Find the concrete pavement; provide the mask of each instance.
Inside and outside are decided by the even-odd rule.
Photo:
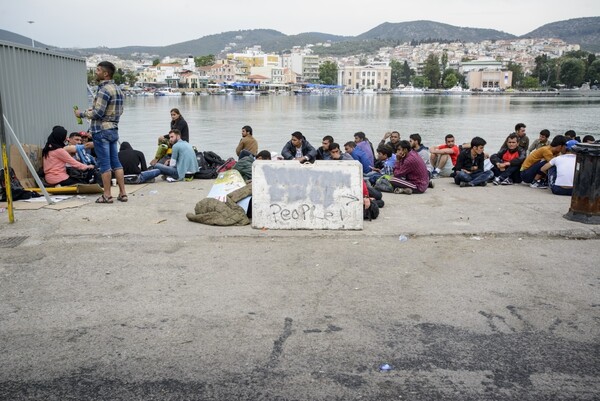
[[[508,187],[460,188],[447,179],[439,179],[435,189],[421,195],[383,195],[386,204],[377,220],[366,223],[363,231],[293,231],[257,230],[250,227],[214,227],[188,222],[185,216],[209,191],[212,181],[148,184],[130,195],[130,202],[107,205],[86,204],[72,209],[15,211],[16,224],[8,225],[6,213],[0,214],[0,399],[15,400],[275,400],[405,399],[409,400],[596,399],[600,396],[600,276],[598,272],[600,227],[564,220],[571,199],[520,185]],[[380,372],[379,365],[388,363],[393,370]],[[408,236],[407,243],[398,240],[401,234]]]

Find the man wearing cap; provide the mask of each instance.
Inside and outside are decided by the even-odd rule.
[[[576,156],[572,148],[579,143],[575,140],[569,140],[566,144],[566,153],[558,156],[552,159],[541,168],[541,172],[548,174],[548,184],[553,194],[571,196],[572,194],[576,160]]]
[[[540,170],[545,164],[558,155],[565,152],[566,148],[566,137],[562,135],[556,135],[553,139],[550,145],[535,150],[528,156],[523,163],[520,170],[521,178],[524,183],[530,183],[532,188],[547,188],[546,174]]]

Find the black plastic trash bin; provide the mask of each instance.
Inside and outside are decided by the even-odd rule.
[[[572,196],[570,210],[563,216],[570,220],[590,224],[600,224],[600,144],[581,144],[574,145],[573,149],[576,154],[576,162]]]

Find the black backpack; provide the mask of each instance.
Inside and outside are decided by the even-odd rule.
[[[10,184],[11,188],[12,198],[13,201],[24,199],[29,199],[32,197],[37,197],[37,193],[30,191],[26,191],[16,176],[14,169],[11,167],[9,167]],[[7,201],[7,193],[4,173],[4,169],[0,169],[0,201]]]
[[[196,156],[199,168],[200,170],[209,168],[208,162],[207,161],[203,153],[198,151],[197,153],[196,151]]]
[[[203,154],[204,158],[208,165],[208,167],[214,167],[216,168],[224,164],[226,162],[220,156],[215,153],[211,151],[204,151]]]
[[[377,218],[379,214],[379,207],[377,202],[371,199],[371,203],[369,208],[365,209],[364,210],[363,218],[370,221],[376,219],[378,219]]]
[[[216,178],[218,174],[215,168],[211,167],[203,169],[204,168],[202,168],[194,174],[194,178],[197,179],[212,179]]]

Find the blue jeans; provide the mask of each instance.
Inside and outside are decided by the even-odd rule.
[[[553,166],[547,171],[548,179],[548,183],[553,194],[558,195],[572,196],[573,187],[567,188],[555,185],[555,182],[557,174],[557,170],[555,166]]]
[[[109,130],[103,130],[97,133],[94,133],[92,137],[95,151],[97,158],[97,166],[101,174],[105,173],[111,170],[115,170],[123,168],[119,160],[117,143],[119,138],[118,130],[114,129]]]
[[[160,175],[161,175],[161,171],[157,169],[149,169],[151,170],[144,171],[139,174],[139,182],[140,184],[152,179]]]
[[[521,181],[520,170],[520,166],[509,166],[503,171],[494,166],[491,170],[495,176],[500,178],[501,182],[510,177],[514,183],[520,183]]]
[[[159,172],[158,173],[154,173],[154,178],[155,177],[161,174],[171,177],[177,180],[179,180],[178,172],[176,168],[176,167],[167,166],[163,164],[159,163],[158,163],[153,166],[154,171],[155,170],[159,170]],[[151,171],[153,170],[149,170],[147,171]]]
[[[547,161],[543,160],[542,160],[534,164],[525,170],[522,170],[520,173],[522,181],[526,183],[532,183],[534,180],[536,175],[540,174],[541,167],[545,165]]]
[[[466,173],[462,171],[457,172],[454,178],[455,183],[458,185],[462,182],[466,182],[473,186],[481,185],[480,184],[489,180],[494,177],[494,173],[490,170],[486,171],[477,171],[470,174]]]

